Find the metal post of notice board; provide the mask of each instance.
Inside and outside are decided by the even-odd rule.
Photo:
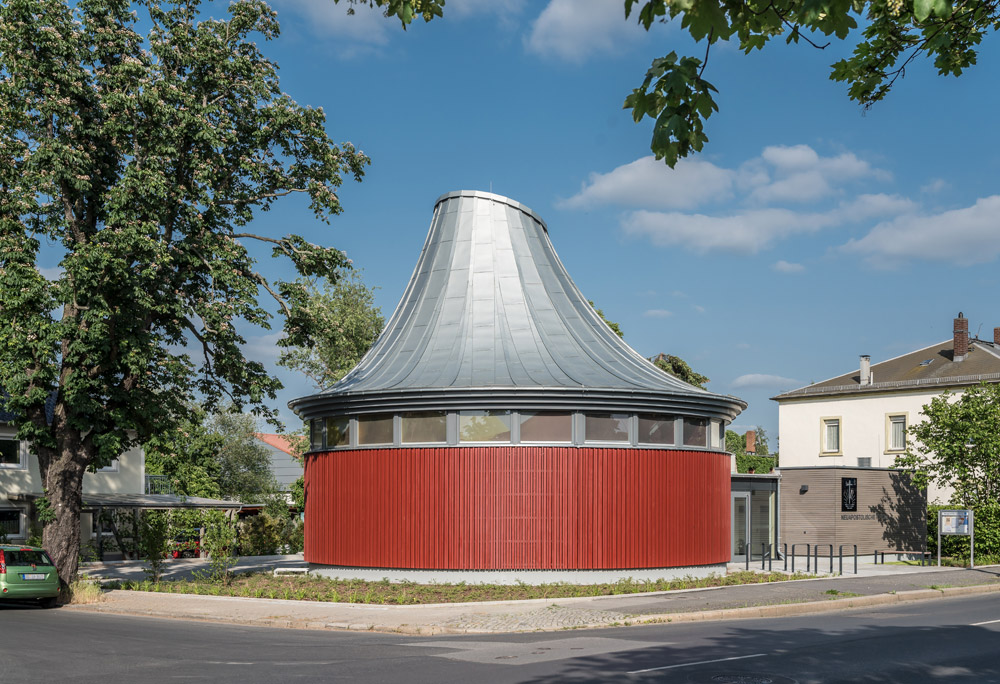
[[[938,543],[937,566],[941,567],[941,535],[970,536],[970,567],[974,568],[974,512],[970,510],[939,510],[938,515]]]

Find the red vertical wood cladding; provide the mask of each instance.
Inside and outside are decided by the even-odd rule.
[[[730,560],[730,456],[714,452],[638,449],[551,447],[452,447],[446,448],[341,450],[312,455],[306,464],[306,561],[321,564],[367,567],[427,569],[632,569],[714,564]]]

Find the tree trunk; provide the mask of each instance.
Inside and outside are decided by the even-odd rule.
[[[81,536],[80,523],[82,504],[82,482],[88,460],[85,448],[78,444],[69,445],[64,443],[61,449],[54,452],[53,458],[43,470],[43,480],[50,509],[55,518],[44,525],[43,544],[53,560],[64,590],[77,576]]]

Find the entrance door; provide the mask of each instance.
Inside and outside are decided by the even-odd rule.
[[[732,549],[732,562],[744,562],[748,551],[749,533],[749,493],[734,493],[732,497],[732,517],[731,521]]]

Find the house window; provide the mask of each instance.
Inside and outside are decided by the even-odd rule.
[[[393,414],[388,414],[359,416],[357,421],[358,431],[358,445],[391,445],[393,441]]]
[[[631,418],[630,414],[611,413],[613,414],[586,414],[585,419],[585,440],[589,442],[629,442],[629,423]]]
[[[459,412],[459,438],[461,442],[511,442],[511,412],[504,410],[473,410]]]
[[[348,416],[337,416],[326,419],[326,447],[350,446],[350,420]]]
[[[674,428],[675,424],[675,417],[670,415],[648,414],[638,414],[638,444],[671,445],[675,444]]]
[[[22,467],[20,444],[19,440],[0,438],[0,467],[7,468],[18,468]]]
[[[685,418],[683,424],[683,442],[685,446],[707,446],[707,442],[708,420],[700,418]]]
[[[906,446],[906,429],[907,427],[905,414],[887,415],[887,450],[900,452],[905,450]]]
[[[840,418],[822,418],[822,426],[823,436],[822,434],[823,445],[822,449],[823,453],[833,454],[840,453],[841,449],[841,422]]]
[[[856,460],[858,460],[858,468],[871,468],[871,461],[872,461],[871,457],[860,457]]]
[[[314,450],[323,449],[323,421],[318,419],[311,421],[310,439],[311,447]]]
[[[414,412],[401,414],[401,443],[447,443],[447,424],[445,412]]]
[[[0,536],[15,537],[23,536],[21,528],[21,513],[19,509],[4,509],[0,511]]]
[[[520,442],[562,442],[567,443],[572,441],[572,414],[567,412],[521,412],[519,416],[520,424]]]

